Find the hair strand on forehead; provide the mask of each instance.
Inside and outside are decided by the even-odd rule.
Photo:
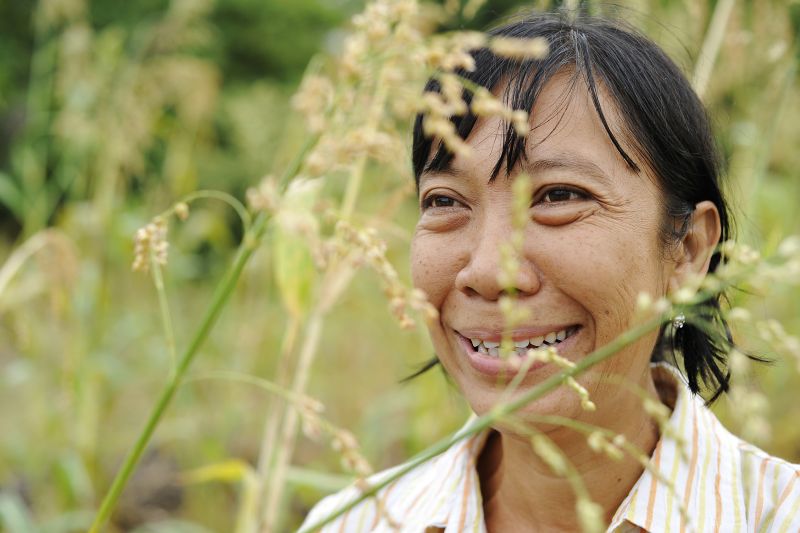
[[[594,77],[592,71],[592,67],[589,55],[589,45],[585,35],[573,29],[573,34],[577,36],[576,43],[577,62],[582,63],[582,71],[585,77],[587,88],[598,116],[609,138],[625,161],[630,169],[637,173],[640,173],[640,168],[632,159],[622,147],[617,138],[611,130],[601,106]]]

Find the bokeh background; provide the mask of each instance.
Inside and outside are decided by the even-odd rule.
[[[309,133],[289,102],[309,64],[323,65],[339,53],[352,16],[364,7],[361,0],[38,0],[1,0],[0,5],[0,531],[85,531],[124,454],[130,447],[171,370],[158,312],[159,302],[150,276],[131,272],[134,232],[183,196],[199,189],[215,189],[240,198],[265,175],[280,173]],[[731,4],[704,94],[727,165],[730,191],[741,240],[769,253],[785,235],[800,233],[800,98],[798,83],[800,2],[785,0],[639,0],[619,2],[618,14],[659,42],[692,77],[715,13]],[[387,308],[377,277],[366,271],[356,276],[326,320],[307,392],[324,403],[328,420],[355,433],[366,457],[377,469],[397,464],[462,424],[468,410],[437,369],[403,385],[398,382],[433,355],[423,327],[401,331]],[[114,515],[112,531],[232,531],[243,509],[258,458],[270,394],[249,384],[223,379],[187,382],[182,386]],[[769,452],[800,462],[800,382],[796,364],[757,339],[755,320],[777,319],[789,333],[800,334],[800,291],[776,286],[772,291],[740,291],[731,300],[750,309],[754,323],[739,325],[735,334],[745,347],[776,360],[748,378],[750,387],[763,393],[751,408],[770,422],[746,429],[723,399],[714,408],[734,431],[745,431]],[[233,298],[197,358],[191,372],[234,371],[269,379],[274,375],[288,316],[275,287],[269,238],[246,269]],[[224,203],[193,203],[190,218],[170,228],[170,259],[164,273],[177,346],[184,346],[243,235],[240,220]],[[353,479],[340,467],[338,454],[327,445],[301,437],[294,452],[278,530],[294,529],[315,500]],[[379,166],[369,166],[356,211],[364,221],[382,210],[391,191],[403,193],[396,215],[377,228],[402,279],[408,281],[408,244],[417,213],[409,162],[404,173],[387,178]],[[486,3],[447,1],[425,7],[442,15],[435,30],[482,29],[522,8],[558,9],[558,1],[490,0]],[[334,179],[326,188],[326,199],[340,202],[343,185]]]

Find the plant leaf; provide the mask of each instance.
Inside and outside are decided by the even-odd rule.
[[[0,202],[8,208],[17,219],[21,221],[23,219],[22,215],[24,208],[24,196],[12,177],[6,173],[0,172]]]
[[[283,197],[280,210],[275,218],[273,249],[275,280],[285,307],[294,317],[301,318],[307,313],[311,303],[318,274],[310,247],[317,245],[319,236],[319,224],[312,211],[321,186],[321,180],[312,180],[298,179],[291,184]]]

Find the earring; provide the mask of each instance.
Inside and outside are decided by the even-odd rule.
[[[676,329],[680,329],[684,327],[686,319],[685,315],[682,313],[680,313],[674,317],[673,322],[673,327]]]

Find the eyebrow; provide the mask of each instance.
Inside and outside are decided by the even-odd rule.
[[[417,182],[417,186],[418,192],[420,186],[424,180],[437,176],[447,176],[451,177],[462,178],[466,176],[467,172],[457,168],[449,167],[434,170],[424,170],[421,174]]]
[[[593,162],[589,160],[578,156],[570,155],[565,155],[554,158],[538,159],[520,164],[521,171],[532,176],[536,174],[552,170],[566,170],[590,176],[605,184],[611,183],[611,179],[609,175]],[[431,171],[426,171],[421,174],[419,182],[421,183],[423,179],[438,175],[461,178],[466,176],[468,172],[459,168],[448,167]]]
[[[605,184],[612,182],[610,176],[595,163],[587,159],[572,155],[568,155],[562,157],[551,159],[539,159],[521,164],[521,170],[531,175],[551,170],[566,170],[590,176]]]

